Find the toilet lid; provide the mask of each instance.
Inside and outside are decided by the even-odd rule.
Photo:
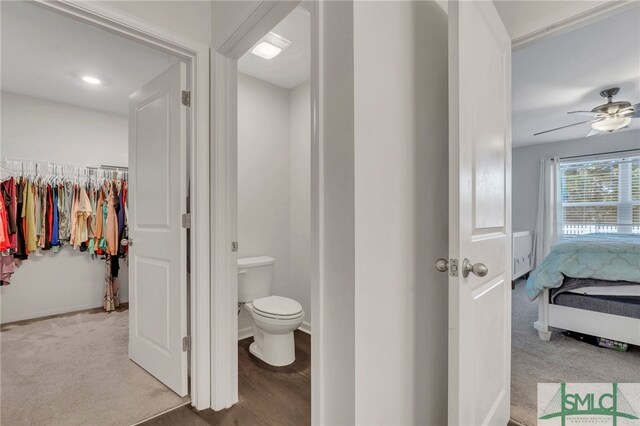
[[[267,297],[254,300],[253,305],[253,309],[259,313],[270,315],[276,315],[280,317],[298,316],[302,311],[302,306],[295,300],[279,296],[269,296]]]

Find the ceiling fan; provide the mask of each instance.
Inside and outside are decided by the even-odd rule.
[[[640,103],[633,105],[631,103],[624,101],[613,102],[613,97],[619,92],[619,88],[616,87],[600,91],[601,96],[608,99],[607,103],[597,106],[590,111],[571,111],[566,114],[583,115],[593,117],[589,120],[583,121],[536,133],[533,135],[535,136],[566,128],[583,124],[590,123],[591,127],[590,132],[586,135],[587,137],[606,132],[610,133],[628,126],[633,118],[640,118]]]

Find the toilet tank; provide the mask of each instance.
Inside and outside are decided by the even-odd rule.
[[[253,257],[238,258],[238,301],[242,303],[251,302],[259,298],[266,297],[271,295],[271,287],[273,279],[273,271],[274,259],[268,256],[259,256]]]

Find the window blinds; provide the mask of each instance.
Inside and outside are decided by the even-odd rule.
[[[578,162],[560,162],[562,196],[563,220],[563,235],[577,235],[596,232],[613,233],[640,233],[640,156],[633,156],[624,158],[582,161]]]

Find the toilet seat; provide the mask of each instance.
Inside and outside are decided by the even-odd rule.
[[[254,300],[252,309],[254,314],[266,318],[287,320],[299,318],[304,315],[301,305],[295,300],[279,296],[270,296]]]

